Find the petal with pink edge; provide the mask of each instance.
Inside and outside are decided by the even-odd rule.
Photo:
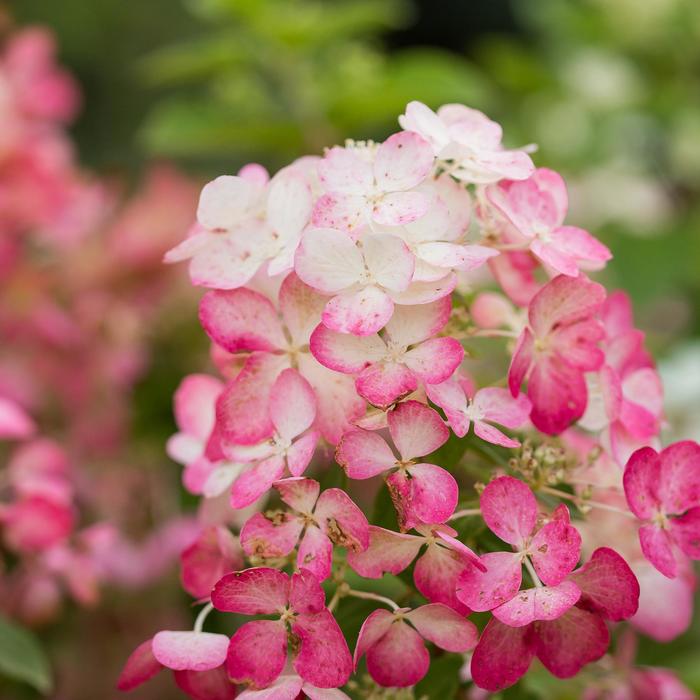
[[[424,538],[413,535],[398,533],[375,526],[369,525],[369,545],[365,551],[349,551],[347,557],[348,563],[352,569],[365,578],[379,578],[385,573],[397,574],[406,569],[416,556],[424,542]]]
[[[351,148],[344,148],[336,146],[327,151],[324,158],[318,164],[318,173],[320,181],[327,191],[348,193],[357,195],[366,193],[372,187],[372,168],[364,158]]]
[[[557,586],[549,587],[539,587],[522,590],[510,600],[492,610],[493,615],[500,621],[513,627],[521,627],[527,625],[536,620],[554,620],[561,616],[575,604],[581,596],[581,592],[577,585],[570,581],[565,581]]]
[[[427,455],[441,447],[449,439],[449,430],[440,417],[438,413],[424,404],[414,400],[401,403],[392,411],[388,414],[389,430],[392,438],[403,460],[409,460]]]
[[[362,243],[365,263],[372,280],[378,285],[391,291],[400,292],[405,290],[411,282],[415,267],[415,259],[403,240],[396,236],[383,234],[369,234],[362,239]]]
[[[294,549],[303,528],[303,522],[293,514],[280,512],[269,516],[262,513],[254,513],[245,523],[240,533],[240,541],[245,552],[249,557],[274,558],[287,556]]]
[[[310,350],[316,360],[326,367],[337,372],[350,373],[358,373],[384,357],[387,351],[385,343],[376,335],[360,336],[333,331],[321,324],[316,327],[310,338]]]
[[[231,638],[226,659],[226,669],[233,682],[250,684],[256,687],[266,687],[276,679],[284,668],[287,658],[287,632],[283,623],[278,620],[254,620],[246,623],[239,628]]]
[[[200,301],[199,312],[200,323],[211,340],[229,352],[252,351],[259,350],[272,351],[285,347],[286,342],[276,309],[267,297],[251,289],[241,288],[227,291],[215,290],[207,292]]]
[[[272,387],[269,407],[271,420],[279,435],[290,440],[301,434],[313,424],[316,413],[316,400],[313,390],[307,381],[296,369],[285,369],[278,377]]]
[[[527,671],[534,656],[534,642],[531,627],[514,628],[501,623],[496,619],[491,619],[484,630],[471,658],[471,676],[478,687],[492,692],[496,692],[512,685],[520,679]]]
[[[242,473],[233,484],[230,497],[230,503],[233,508],[243,508],[250,505],[271,488],[273,482],[279,480],[283,474],[285,466],[284,460],[281,456],[275,455],[258,463],[252,468]]]
[[[305,513],[309,513],[312,511],[320,493],[320,486],[318,482],[312,479],[294,477],[278,481],[273,484],[280,494],[281,500],[298,512]]]
[[[658,492],[661,480],[661,460],[655,450],[649,447],[644,447],[634,452],[627,462],[623,478],[625,494],[630,510],[638,517],[642,519],[649,519],[656,513],[659,506],[659,496]]]
[[[406,687],[414,685],[424,677],[428,670],[430,662],[430,656],[420,635],[411,627],[403,621],[397,621],[390,626],[388,631],[366,651],[367,668],[370,675],[378,684],[387,687]]]
[[[350,478],[357,479],[366,479],[377,475],[393,467],[396,462],[396,458],[390,448],[381,436],[373,432],[362,430],[353,430],[344,434],[336,450],[336,460],[343,467]]]
[[[444,328],[448,321],[451,313],[452,305],[448,296],[429,303],[412,306],[398,306],[384,331],[395,346],[409,346],[423,341],[435,335]]]
[[[284,610],[288,602],[290,583],[289,578],[286,574],[275,569],[264,567],[257,567],[225,575],[215,586],[212,592],[212,603],[216,609],[226,612],[235,612],[248,615],[269,614],[279,613]]]
[[[414,373],[402,363],[394,362],[375,362],[360,373],[355,382],[357,393],[375,406],[385,408],[415,391],[419,385]]]
[[[222,665],[226,659],[229,640],[226,635],[203,632],[187,631],[161,631],[154,636],[152,646],[154,656],[162,665],[173,670],[182,670],[203,671],[212,669]]]
[[[382,226],[403,226],[423,217],[428,211],[430,207],[430,199],[425,193],[415,191],[409,192],[393,192],[384,195],[372,208],[372,220]]]
[[[550,233],[550,238],[552,247],[573,258],[578,261],[583,261],[588,269],[601,269],[605,263],[613,257],[610,250],[587,231],[573,226],[560,226]]]
[[[610,639],[606,624],[600,616],[573,606],[572,608],[556,620],[536,623],[535,646],[537,656],[547,669],[557,678],[569,678],[577,674],[583,666],[602,657],[607,650]]]
[[[153,654],[152,647],[152,640],[150,639],[140,644],[131,654],[127,660],[119,676],[116,686],[120,691],[129,691],[146,682],[160,671],[163,667]]]
[[[370,285],[353,292],[347,292],[334,297],[327,303],[322,315],[322,321],[328,328],[343,333],[364,336],[374,334],[383,327],[392,316],[394,305],[392,300],[385,291],[374,285]]]
[[[395,191],[411,189],[423,181],[431,171],[434,159],[433,150],[429,143],[417,133],[409,131],[403,131],[392,135],[378,147],[373,167],[375,180],[380,189],[387,191]]]
[[[333,544],[357,551],[365,550],[369,544],[369,524],[364,514],[345,492],[337,488],[331,488],[324,491],[318,499],[314,512],[314,516],[319,525]]]
[[[480,438],[485,441],[505,447],[510,448],[520,447],[520,443],[517,439],[510,438],[501,431],[486,422],[480,421],[474,421],[474,433]]]
[[[241,694],[237,696],[238,700],[297,700],[298,696],[302,689],[303,683],[302,679],[297,676],[280,676],[274,683],[266,688],[258,690],[250,689],[244,690]]]
[[[199,224],[210,230],[227,229],[235,225],[241,217],[241,213],[245,210],[253,193],[253,189],[246,179],[236,176],[228,176],[224,175],[216,178],[205,185],[201,191],[197,211],[197,220]]]
[[[354,236],[367,225],[367,201],[365,197],[360,195],[348,195],[340,193],[326,193],[317,199],[312,215],[312,224],[324,230],[333,229]]]
[[[261,225],[257,223],[250,223],[244,227],[231,233],[213,235],[209,235],[206,241],[206,245],[198,250],[190,261],[189,274],[192,284],[221,290],[232,290],[246,285],[255,275],[263,261],[258,250],[252,249],[250,242],[264,233]]]
[[[346,683],[352,671],[352,659],[344,637],[333,616],[327,609],[314,614],[300,615],[292,622],[292,633],[298,637],[300,642],[299,652],[293,662],[294,669],[305,680],[320,688],[336,688]]]
[[[523,394],[518,394],[514,399],[506,389],[495,387],[487,387],[478,391],[474,397],[473,406],[475,413],[479,414],[486,420],[494,422],[511,429],[518,429],[528,420],[531,408],[530,400]]]
[[[234,700],[237,694],[235,687],[229,678],[225,666],[201,672],[187,670],[175,671],[173,675],[177,686],[193,700]]]
[[[223,388],[223,383],[213,376],[202,374],[193,374],[184,378],[175,393],[174,398],[174,412],[177,425],[182,432],[203,442],[207,440],[214,426],[216,401]]]
[[[293,271],[285,277],[278,294],[280,312],[294,344],[300,346],[308,343],[311,333],[317,324],[327,299],[309,286],[303,283]]]
[[[480,506],[484,520],[491,531],[504,541],[513,545],[520,546],[533,530],[537,519],[537,502],[532,492],[527,485],[517,479],[507,476],[501,476],[490,482],[483,491],[480,498]]]
[[[302,475],[313,457],[320,436],[319,432],[315,430],[311,430],[294,442],[287,450],[287,462],[290,473],[295,477]]]
[[[458,380],[454,377],[438,384],[427,384],[425,388],[427,396],[431,402],[442,408],[450,426],[457,437],[464,437],[467,433],[471,422],[467,411],[468,399]]]
[[[439,603],[432,603],[417,608],[406,614],[406,617],[424,639],[432,642],[442,649],[452,652],[465,652],[475,647],[478,639],[478,631],[474,624],[450,608]]]
[[[450,272],[449,274],[435,281],[413,281],[406,290],[400,292],[392,291],[391,296],[395,303],[401,305],[420,305],[433,302],[450,295],[455,288],[458,280],[456,273]]]
[[[459,366],[464,356],[464,350],[459,341],[450,337],[442,337],[429,339],[405,353],[403,360],[407,367],[411,370],[426,383],[435,384],[443,382],[450,377]]]
[[[487,571],[481,571],[474,566],[468,566],[462,572],[457,582],[456,593],[457,597],[472,610],[479,612],[491,610],[513,598],[519,591],[522,579],[521,564],[518,554],[507,552],[492,552],[482,555],[481,560]]]
[[[581,549],[581,537],[576,528],[561,520],[553,520],[542,527],[533,538],[528,548],[533,565],[541,580],[548,586],[555,586],[562,582],[572,571],[578,562]]]

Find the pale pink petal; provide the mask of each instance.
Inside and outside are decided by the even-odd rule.
[[[695,560],[700,559],[700,507],[696,507],[689,510],[683,515],[679,517],[671,519],[670,523],[670,527],[673,540],[685,555]]]
[[[226,661],[226,670],[233,681],[237,683],[249,683],[256,687],[265,687],[277,679],[285,665],[287,657],[287,633],[284,623],[278,620],[255,620],[244,624],[232,636]]]
[[[116,686],[118,690],[124,691],[128,691],[133,689],[145,682],[157,674],[163,667],[157,660],[153,654],[152,647],[152,640],[150,639],[140,644],[131,654],[127,660],[118,678]]]
[[[387,408],[400,399],[414,392],[418,386],[418,382],[414,373],[402,363],[394,362],[375,362],[360,373],[355,382],[357,393],[373,405],[382,408]]]
[[[474,566],[469,566],[464,569],[458,580],[456,590],[457,597],[471,609],[478,612],[490,610],[508,601],[518,593],[522,578],[521,570],[522,566],[518,555],[510,552],[492,552],[481,555],[481,560],[487,571],[481,571]]]
[[[671,514],[679,514],[690,508],[700,506],[700,446],[695,442],[687,440],[677,442],[667,447],[660,453],[661,471],[658,493],[665,512]]]
[[[353,430],[343,435],[336,451],[336,460],[343,467],[350,478],[357,479],[366,479],[377,475],[393,467],[396,462],[396,458],[390,448],[381,436],[373,432],[361,430]]]
[[[153,637],[152,648],[154,656],[163,666],[175,670],[205,671],[222,665],[226,659],[229,642],[227,635],[203,632],[185,631],[160,631]]]
[[[530,250],[541,260],[543,264],[552,269],[552,274],[557,273],[575,278],[579,273],[579,267],[576,258],[565,251],[549,242],[546,243],[540,239],[536,238],[530,244]]]
[[[501,476],[490,482],[481,494],[480,503],[483,518],[489,529],[501,539],[509,544],[520,546],[530,535],[535,525],[537,518],[537,502],[530,488],[519,480],[509,476]]]
[[[438,384],[449,378],[460,365],[464,356],[464,350],[459,341],[450,337],[442,337],[429,339],[405,353],[403,360],[407,367],[420,377],[425,383]]]
[[[289,595],[289,578],[286,574],[275,569],[263,567],[257,567],[225,575],[216,585],[212,593],[212,602],[216,609],[226,612],[236,612],[249,615],[268,614],[280,613],[286,607]]]
[[[273,179],[268,190],[267,207],[267,220],[273,230],[285,239],[291,236],[298,236],[309,221],[313,205],[311,189],[305,177],[294,171],[286,171]]]
[[[309,570],[318,581],[323,581],[329,577],[331,572],[333,546],[328,536],[316,525],[308,525],[300,543],[297,556],[297,567],[301,570]]]
[[[430,662],[430,657],[422,639],[416,631],[404,622],[400,621],[392,624],[387,632],[366,651],[367,669],[371,677],[380,685],[387,687],[406,687],[414,685],[424,677],[428,670]]]
[[[534,296],[541,288],[535,274],[540,266],[535,257],[527,251],[514,251],[512,252],[504,252],[488,261],[489,267],[491,272],[503,291],[513,303],[521,307],[527,307]]]
[[[246,209],[253,194],[253,187],[243,178],[235,176],[220,176],[205,185],[202,190],[197,209],[197,222],[209,230],[229,229],[237,223]]]
[[[423,217],[428,211],[430,207],[430,198],[422,192],[416,191],[409,192],[392,192],[384,195],[372,208],[372,219],[378,224],[384,226],[403,226]]]
[[[363,551],[369,546],[369,524],[364,514],[345,492],[337,488],[331,488],[324,491],[318,499],[314,513],[314,517],[321,528],[334,545],[342,546],[354,551]]]
[[[294,669],[305,680],[320,688],[336,688],[346,683],[352,671],[352,659],[344,637],[333,616],[328,610],[324,609],[316,614],[300,615],[292,621],[292,633],[300,639],[300,649],[293,663]]]
[[[311,430],[294,442],[287,450],[287,462],[288,468],[293,477],[297,477],[303,474],[313,457],[320,436],[318,431]]]
[[[163,257],[163,263],[170,264],[180,262],[192,258],[201,250],[207,246],[214,236],[213,234],[197,225],[194,225],[187,237],[177,245],[166,252]]]
[[[362,240],[362,244],[365,263],[373,281],[378,285],[391,291],[400,292],[406,290],[411,282],[415,265],[414,257],[404,242],[396,236],[381,234],[366,235]]]
[[[642,519],[649,519],[656,513],[660,505],[658,492],[661,481],[661,460],[655,450],[649,447],[644,447],[633,453],[626,465],[623,479],[625,494],[630,510],[638,517]]]
[[[420,134],[432,144],[435,153],[437,154],[448,144],[450,139],[447,127],[438,116],[438,115],[424,104],[417,101],[409,102],[403,115],[399,116],[399,123],[404,130],[416,132]]]
[[[489,424],[482,421],[474,421],[474,433],[480,438],[490,443],[500,445],[504,447],[511,448],[519,447],[520,443],[518,440],[510,438],[501,431]]]
[[[275,455],[258,463],[252,468],[244,472],[237,478],[232,487],[230,503],[233,508],[243,508],[250,505],[271,488],[273,482],[279,480],[284,473],[285,463],[283,457]]]
[[[404,131],[392,135],[378,148],[374,163],[374,177],[378,186],[385,191],[394,191],[407,190],[413,188],[425,179],[432,169],[434,158],[433,150],[430,144],[416,132]]]
[[[477,245],[462,245],[441,241],[420,244],[416,250],[417,256],[426,263],[441,268],[455,268],[465,272],[473,271],[485,264],[489,259],[499,255],[499,251],[493,248]]]
[[[451,299],[447,296],[432,302],[413,306],[397,306],[391,319],[386,326],[385,331],[386,335],[395,346],[409,346],[423,341],[435,335],[443,329],[449,320],[452,308]]]
[[[355,235],[367,225],[367,201],[365,197],[360,195],[350,195],[339,193],[325,193],[316,202],[311,219],[314,226],[324,229],[336,229],[350,235]]]
[[[578,562],[581,549],[581,537],[576,528],[561,520],[553,520],[542,527],[533,538],[528,548],[533,565],[541,580],[548,586],[555,586],[562,582],[572,571]]]
[[[459,552],[436,544],[430,544],[423,555],[416,560],[413,574],[414,582],[418,591],[426,598],[433,603],[441,603],[450,607],[462,615],[468,614],[471,610],[459,600],[455,592],[458,578],[462,571],[469,566],[469,559]]]
[[[262,513],[254,513],[246,522],[240,532],[240,540],[245,553],[250,557],[273,558],[285,557],[294,549],[303,528],[303,521],[292,513],[275,513],[269,516]]]
[[[384,609],[376,609],[366,618],[361,627],[359,633],[353,657],[353,664],[356,671],[360,660],[370,648],[374,646],[389,630],[394,623],[395,618],[394,614]]]
[[[515,398],[505,389],[497,387],[489,387],[478,390],[473,401],[473,406],[475,413],[480,414],[483,420],[491,421],[512,429],[516,429],[522,427],[529,417],[531,406],[529,399],[523,394],[518,394]]]
[[[575,676],[583,666],[602,657],[607,650],[610,640],[609,632],[605,623],[601,617],[577,607],[573,607],[556,620],[536,623],[535,647],[537,656],[546,668],[558,678],[569,678]]]
[[[187,670],[175,671],[173,675],[176,685],[193,700],[234,700],[237,695],[235,687],[229,677],[225,666],[205,671],[191,671]]]
[[[479,327],[485,329],[494,329],[510,325],[511,321],[514,316],[514,310],[512,304],[501,294],[490,292],[482,292],[476,296],[469,308],[470,315],[475,324]]]
[[[496,619],[491,619],[484,630],[471,658],[471,675],[474,682],[478,687],[492,692],[496,692],[512,685],[526,673],[534,656],[534,641],[531,628],[527,627],[514,628],[501,623]]]
[[[660,528],[656,525],[651,524],[642,526],[639,530],[639,540],[642,551],[647,560],[653,564],[661,573],[670,578],[674,578],[677,574],[677,565],[672,546],[672,540],[668,531]]]
[[[302,679],[297,676],[280,676],[274,683],[266,688],[258,690],[250,689],[245,690],[237,696],[237,700],[297,700],[298,696],[302,689],[303,683]]]
[[[458,380],[454,377],[438,384],[426,384],[425,388],[428,398],[445,412],[448,423],[457,437],[464,437],[469,430],[470,422],[468,411],[468,399]]]
[[[565,581],[557,586],[549,587],[539,587],[522,590],[510,600],[492,610],[493,615],[500,621],[514,627],[519,627],[527,625],[536,620],[554,620],[561,616],[577,602],[581,594],[580,590],[572,581]]]
[[[278,491],[283,502],[295,510],[301,513],[311,513],[317,501],[320,491],[320,486],[318,482],[312,479],[295,477],[281,480],[274,483],[273,485]]]
[[[313,390],[307,381],[296,369],[285,369],[276,380],[272,387],[269,407],[271,420],[279,435],[284,438],[290,440],[296,437],[308,429],[314,423],[316,412],[316,400]]]
[[[303,692],[308,696],[309,700],[351,700],[347,694],[336,688],[328,688],[322,689],[305,682],[302,687]],[[678,699],[681,700],[687,700],[685,699]]]
[[[401,305],[420,305],[432,302],[450,295],[455,288],[458,280],[457,275],[452,272],[442,278],[435,281],[413,281],[406,290],[399,292],[392,291],[391,296],[395,303]]]
[[[398,533],[375,526],[370,525],[368,529],[369,533],[369,545],[364,551],[358,550],[349,550],[347,557],[348,563],[352,569],[365,578],[379,578],[385,573],[397,574],[406,569],[416,556],[424,542],[424,538],[413,535]]]
[[[594,551],[588,562],[571,574],[570,579],[579,586],[582,593],[578,605],[613,621],[617,621],[629,618],[637,612],[640,588],[636,577],[624,559],[616,551],[602,546]]]
[[[409,460],[427,455],[441,447],[449,439],[449,430],[440,417],[438,413],[424,404],[414,400],[401,403],[388,415],[389,428],[391,436],[403,460]]]
[[[326,367],[337,372],[350,373],[357,373],[383,358],[387,351],[386,344],[376,335],[360,336],[336,332],[321,324],[315,328],[310,338],[310,350],[316,360]]]
[[[287,345],[277,311],[268,298],[246,287],[227,291],[216,290],[208,292],[202,297],[199,310],[200,323],[213,342],[229,352],[252,351],[258,350],[271,351],[283,348]]]
[[[317,613],[325,609],[325,594],[319,582],[315,576],[307,570],[302,569],[292,575],[289,600],[290,606],[296,613],[305,614],[310,614]]]
[[[192,284],[222,290],[229,290],[244,286],[253,278],[263,262],[260,250],[251,249],[251,241],[259,237],[263,232],[260,224],[251,223],[244,229],[224,234],[210,235],[205,246],[199,249],[190,261],[189,274]]]
[[[0,439],[23,439],[29,437],[34,433],[36,426],[34,422],[31,418],[16,402],[0,397]]]
[[[175,393],[174,398],[174,410],[176,422],[181,431],[198,439],[203,443],[207,440],[214,427],[215,419],[215,407],[216,401],[223,388],[222,382],[216,378],[206,374],[193,374],[184,378]]]
[[[528,373],[532,365],[534,354],[534,339],[530,330],[526,328],[520,336],[517,342],[508,372],[508,382],[511,393],[513,397],[519,396],[520,388]]]
[[[303,283],[295,273],[291,272],[285,278],[280,288],[278,297],[280,312],[291,337],[293,344],[297,346],[308,344],[311,333],[318,323],[327,299],[309,286]]]
[[[227,528],[221,527],[209,527],[200,534],[196,541],[184,550],[180,556],[181,568],[181,577],[183,588],[195,598],[205,598],[209,596],[216,582],[229,572],[242,568],[243,564],[243,558],[235,538]]]
[[[390,296],[377,286],[370,285],[353,292],[349,292],[333,297],[327,304],[322,315],[323,324],[329,328],[338,332],[363,336],[372,335],[381,329],[391,317],[394,309],[394,304]]]
[[[324,158],[318,164],[318,174],[321,182],[327,191],[354,194],[364,194],[371,188],[373,179],[371,165],[357,152],[350,148],[344,148],[335,146],[327,151]]]
[[[550,233],[551,245],[561,251],[571,256],[578,261],[583,261],[587,263],[593,263],[596,269],[600,269],[604,263],[613,258],[610,250],[587,231],[573,226],[560,226]]]
[[[318,291],[331,294],[338,292],[352,286],[362,278],[365,268],[362,254],[354,242],[347,234],[337,230],[325,228],[321,229],[309,229],[303,235],[295,257],[295,271],[301,280]]]
[[[452,652],[465,652],[471,649],[477,644],[478,632],[474,624],[450,608],[439,603],[434,603],[419,607],[406,614],[406,617],[417,630],[423,638],[432,642],[442,649]]]

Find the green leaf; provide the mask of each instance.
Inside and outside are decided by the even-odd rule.
[[[47,694],[52,688],[51,672],[48,661],[35,636],[25,629],[11,622],[4,618],[0,618],[0,673],[14,679],[23,681],[31,685],[42,693]]]
[[[463,657],[456,655],[445,655],[432,661],[428,674],[415,687],[415,698],[421,698],[426,697],[430,700],[449,700],[456,697],[460,682],[459,671],[464,662]]]

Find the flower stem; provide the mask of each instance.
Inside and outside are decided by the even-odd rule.
[[[636,516],[629,511],[604,503],[583,499],[575,495],[546,486],[542,486],[540,490],[554,496],[572,501],[580,510],[582,505],[600,509],[615,513],[634,519]]]
[[[536,588],[544,587],[536,572],[532,564],[526,555],[523,559],[523,563],[529,574]]]
[[[348,588],[346,594],[352,597],[363,599],[374,600],[386,604],[395,611],[399,609],[399,605],[392,600],[381,595],[369,592],[356,590]]]
[[[464,509],[457,511],[451,516],[448,519],[448,521],[453,521],[465,517],[480,515],[481,513],[480,508],[473,508],[471,509]]]
[[[194,631],[198,633],[202,631],[204,623],[207,617],[214,608],[212,603],[210,602],[206,605],[205,605],[199,613],[195,621],[194,627]]]

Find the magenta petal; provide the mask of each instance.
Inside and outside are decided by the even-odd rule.
[[[541,587],[526,589],[521,591],[509,601],[493,609],[492,613],[499,621],[514,627],[524,626],[536,620],[552,620],[561,616],[579,600],[581,592],[577,585],[570,581],[565,581],[557,586],[551,587]]]
[[[518,554],[507,552],[493,552],[482,555],[481,559],[487,570],[482,572],[473,566],[465,567],[458,580],[456,591],[457,597],[471,609],[478,612],[490,610],[506,602],[515,596],[519,591],[522,578],[520,558]]]
[[[485,422],[478,420],[474,422],[474,433],[481,439],[494,444],[509,448],[515,448],[520,446],[520,441],[510,438],[501,431],[493,426]]]
[[[632,454],[627,463],[624,474],[624,490],[630,508],[635,515],[643,520],[653,517],[657,510],[659,505],[658,491],[661,478],[661,460],[655,450],[650,447],[643,447]]]
[[[577,674],[583,666],[602,657],[607,650],[610,641],[607,626],[600,616],[573,606],[563,615],[556,620],[536,623],[535,646],[537,655],[547,669],[558,678],[569,678]]]
[[[473,623],[447,606],[437,603],[432,603],[420,607],[409,612],[405,616],[417,630],[423,638],[432,642],[442,649],[452,652],[465,652],[471,649],[476,645],[478,637],[478,631]]]
[[[478,555],[473,550],[463,543],[455,538],[456,531],[452,531],[453,535],[447,532],[448,526],[441,526],[435,529],[434,534],[451,549],[459,554],[467,561],[479,569],[485,572],[486,568]]]
[[[323,581],[329,577],[331,572],[332,556],[333,546],[327,535],[315,525],[309,525],[306,529],[305,533],[300,543],[297,556],[297,566],[300,570],[305,569],[311,572],[317,580]]]
[[[332,330],[339,332],[362,336],[372,335],[381,329],[390,319],[394,309],[394,303],[389,295],[385,291],[374,285],[369,285],[356,292],[348,292],[333,297],[327,304],[322,315],[323,324]]]
[[[525,379],[533,361],[534,343],[534,339],[530,330],[526,328],[519,337],[511,362],[508,373],[508,380],[509,388],[513,397],[518,396],[521,385]]]
[[[407,367],[424,382],[432,384],[438,384],[448,379],[460,365],[464,357],[464,349],[457,339],[449,337],[439,337],[426,340],[407,352],[404,356],[404,361]]]
[[[404,460],[409,460],[427,455],[436,450],[449,439],[449,430],[436,411],[417,401],[410,400],[400,404],[388,414],[389,430],[395,445]],[[427,522],[442,522],[437,520]]]
[[[353,430],[344,434],[336,450],[336,460],[343,467],[350,478],[357,479],[367,479],[382,473],[395,465],[396,459],[390,448],[381,436],[373,432],[362,430]]]
[[[155,657],[162,665],[173,670],[180,670],[203,671],[212,669],[222,665],[226,659],[229,640],[226,635],[203,632],[187,631],[160,631],[153,638],[152,650]]]
[[[700,506],[700,445],[692,441],[680,441],[666,447],[660,454],[661,465],[661,479],[658,492],[666,514],[680,514],[690,508]]]
[[[492,692],[496,692],[512,685],[526,673],[534,655],[534,644],[531,627],[514,628],[501,623],[496,619],[491,619],[484,630],[471,658],[471,674],[475,684],[479,687]]]
[[[310,613],[316,613],[324,609],[325,603],[325,594],[318,580],[313,574],[306,570],[302,569],[292,575],[289,602],[291,608],[297,613],[307,614]]]
[[[700,507],[696,507],[689,510],[683,515],[679,517],[671,519],[670,526],[673,539],[683,553],[692,559],[696,560],[700,559]]]
[[[274,681],[281,673],[285,665],[287,657],[287,633],[284,623],[278,620],[255,620],[244,624],[236,631],[231,639],[226,660],[226,668],[229,675],[236,683],[249,683],[256,687],[265,687]]]
[[[532,492],[527,485],[517,479],[507,476],[502,476],[495,479],[488,484],[481,495],[480,504],[483,518],[490,530],[505,542],[519,547],[530,534],[535,525],[537,518],[537,502]]]
[[[647,560],[651,563],[663,574],[669,578],[674,578],[677,574],[677,565],[672,546],[672,541],[668,531],[661,528],[655,525],[643,525],[639,530],[639,539],[642,551]]]
[[[397,574],[404,570],[414,559],[424,542],[424,538],[413,535],[397,533],[378,527],[369,525],[369,547],[363,551],[349,551],[347,557],[348,563],[352,569],[365,578],[379,578],[385,573]]]
[[[277,454],[260,462],[250,469],[244,472],[237,478],[232,487],[230,501],[232,508],[243,508],[250,505],[271,488],[272,484],[283,475],[285,466],[284,459]]]
[[[440,467],[430,464],[419,464],[411,466],[408,470],[395,472],[387,480],[387,484],[390,488],[392,497],[406,529],[415,521],[431,524],[445,522],[453,513],[457,503],[459,490],[457,483],[452,475]]]
[[[174,672],[174,680],[179,688],[194,700],[234,700],[236,696],[236,690],[223,665],[217,668],[201,672],[185,670]]]
[[[296,545],[304,523],[295,514],[278,512],[270,516],[260,513],[255,513],[245,523],[240,534],[240,540],[244,551],[249,557],[274,558],[287,556]]]
[[[464,616],[471,610],[459,600],[455,592],[458,578],[464,569],[470,566],[464,556],[453,550],[431,543],[424,554],[417,559],[413,574],[414,582],[418,591],[432,603],[441,603],[448,606]]]
[[[533,538],[528,548],[531,560],[537,573],[542,581],[549,586],[555,586],[562,582],[571,572],[579,561],[581,547],[581,537],[576,528],[561,520],[553,520],[542,527]]]
[[[359,662],[363,655],[383,637],[388,631],[396,619],[394,614],[384,609],[376,609],[367,617],[363,623],[359,633],[353,657],[353,666],[356,671]]]
[[[319,498],[314,511],[314,516],[320,527],[334,544],[358,551],[366,549],[369,544],[369,524],[364,514],[345,492],[336,488],[331,488],[323,492]]]
[[[333,616],[327,609],[314,614],[299,615],[292,623],[292,633],[300,639],[300,649],[293,663],[294,669],[305,680],[320,688],[336,688],[346,683],[352,671],[352,659],[345,639]]]
[[[416,631],[403,621],[392,623],[387,632],[372,646],[367,651],[367,668],[370,675],[378,684],[387,687],[405,687],[414,685],[424,677],[428,670],[430,662],[430,656],[421,637]]]
[[[640,591],[637,579],[625,560],[616,552],[609,548],[603,547],[595,550],[587,563],[571,574],[570,578],[583,592],[577,605],[613,621],[618,621],[630,618],[637,611]]]
[[[275,569],[264,567],[258,567],[228,574],[217,583],[212,593],[212,602],[216,609],[226,612],[234,612],[250,615],[279,613],[285,609],[288,600],[290,583],[288,575]]]
[[[182,380],[175,393],[173,402],[176,422],[180,430],[188,436],[197,438],[197,444],[201,444],[207,440],[214,426],[215,420],[215,407],[216,401],[223,388],[222,382],[216,378],[205,374],[191,374]]]
[[[119,676],[116,686],[120,691],[129,691],[145,682],[158,673],[163,667],[153,654],[152,647],[152,640],[150,639],[140,644],[131,654],[127,660]]]

